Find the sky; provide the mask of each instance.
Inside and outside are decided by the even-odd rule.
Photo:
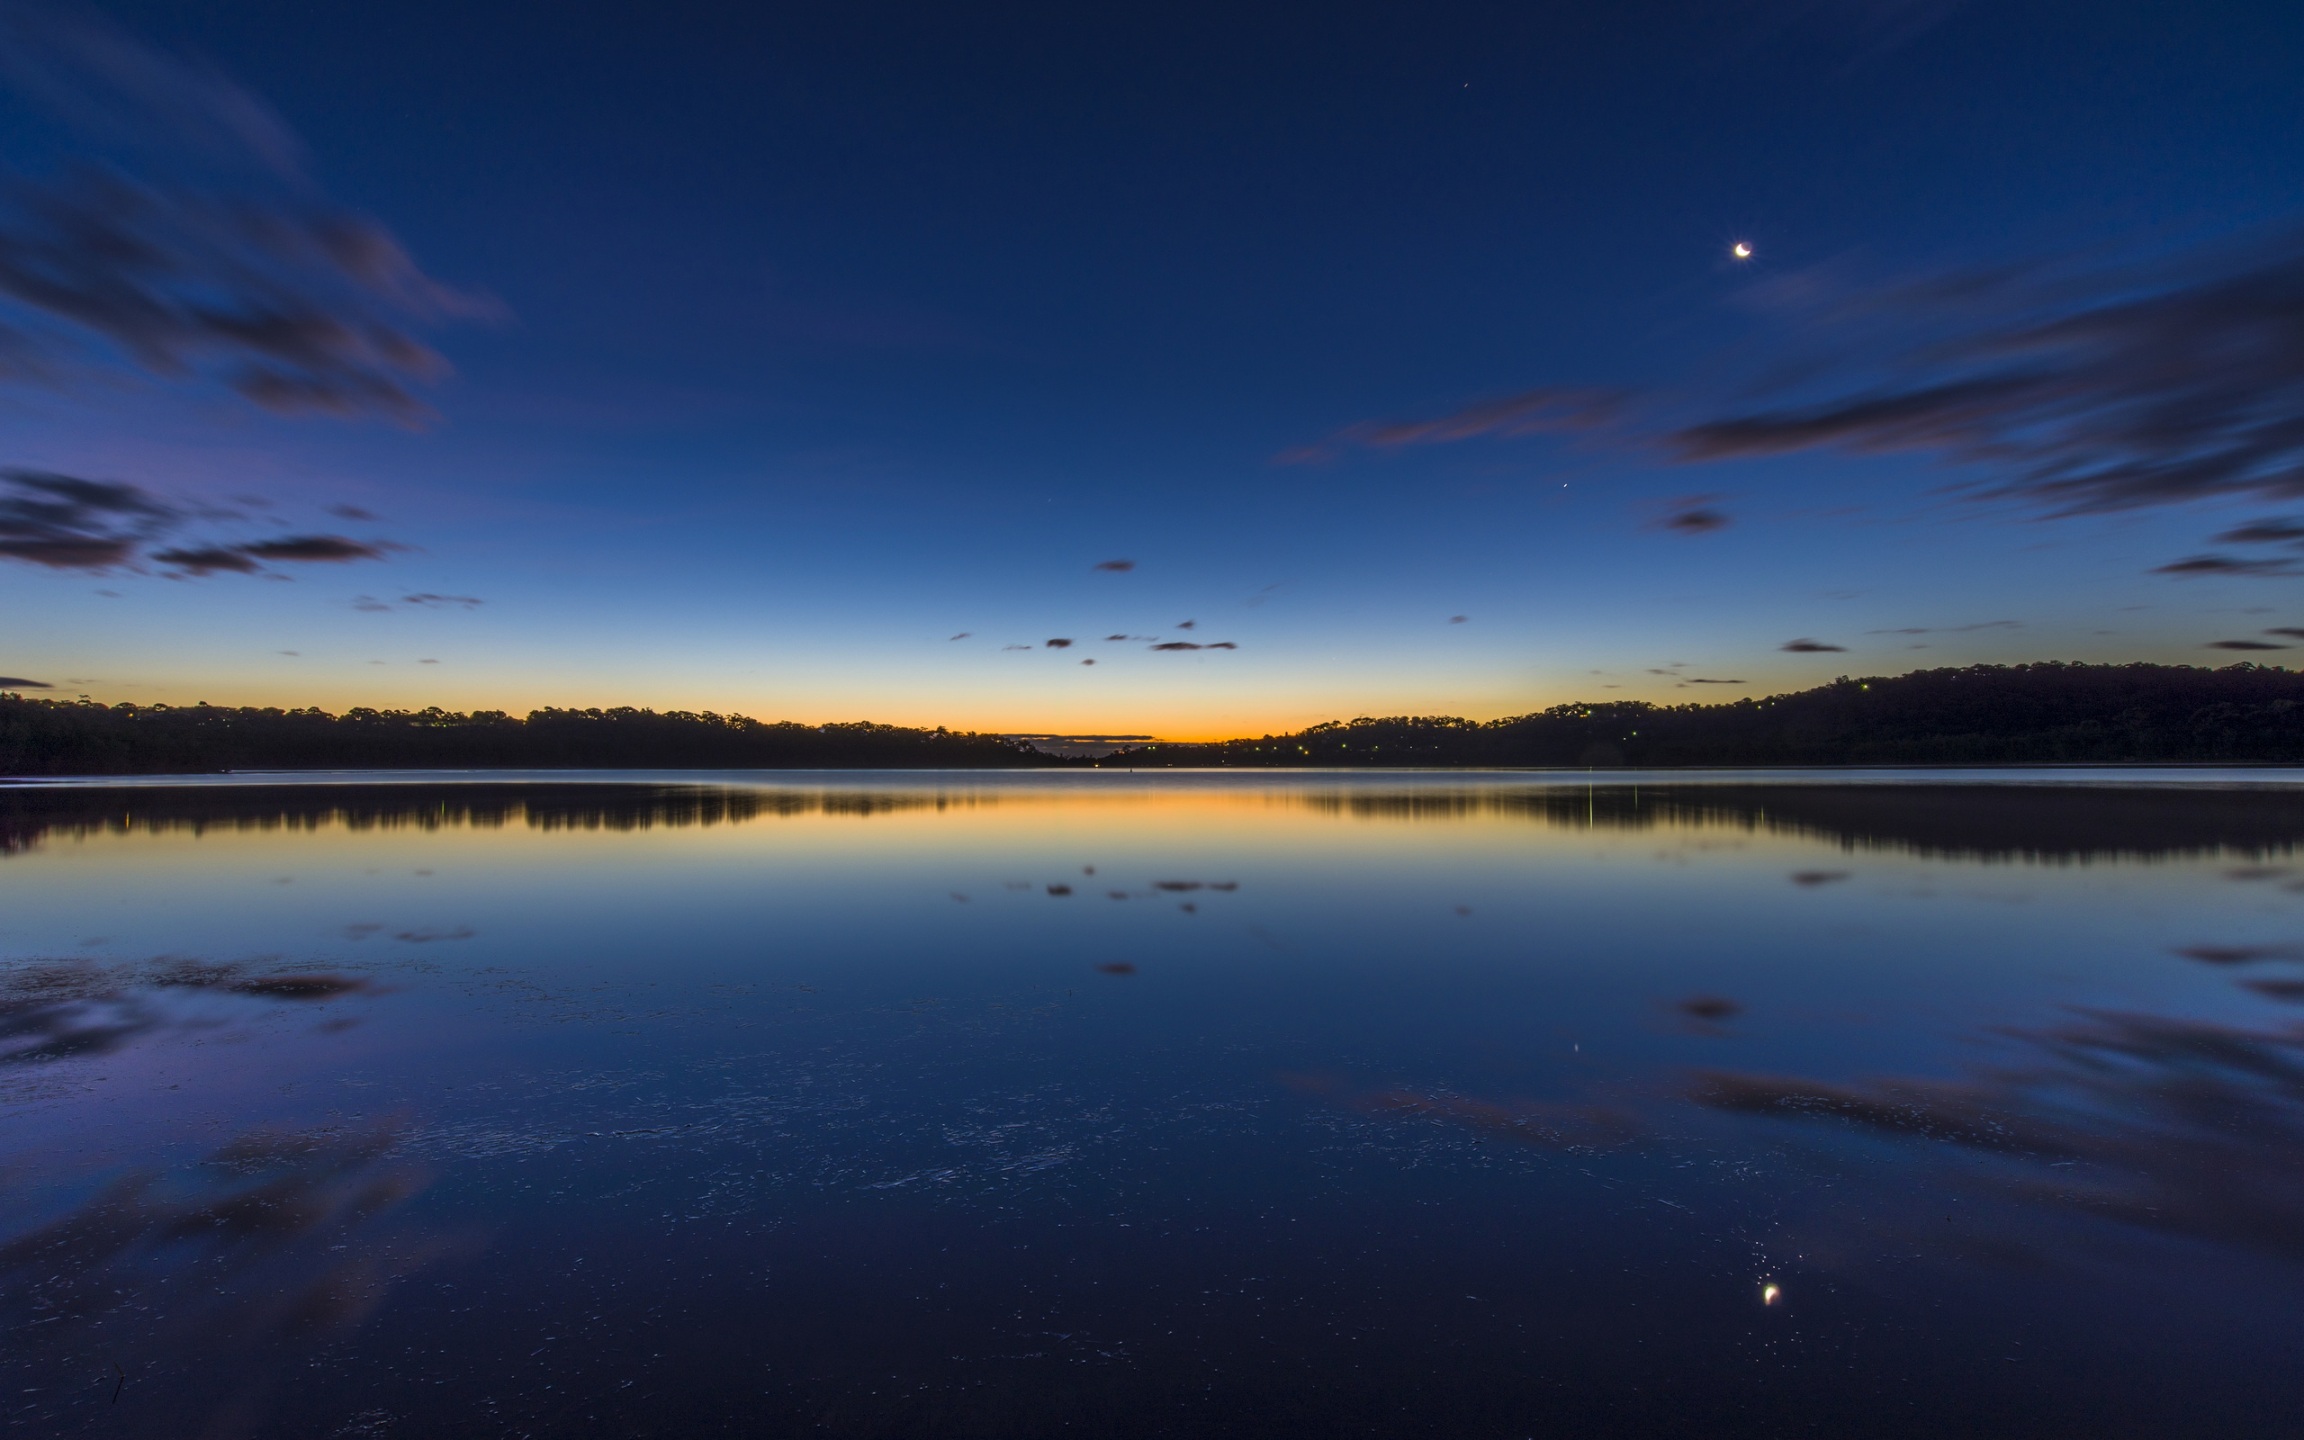
[[[1512,715],[1575,700],[1709,701],[1941,665],[2048,660],[2282,664],[2304,629],[2304,10],[2289,4],[1906,0],[1420,5],[432,4],[0,4],[0,685],[109,702],[475,708],[626,705],[1019,732],[1213,738],[1381,714]]]

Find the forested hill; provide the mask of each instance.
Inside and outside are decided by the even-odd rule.
[[[1106,758],[1104,766],[1438,766],[1701,767],[1934,764],[2193,762],[2304,762],[2304,675],[2246,663],[2223,668],[2045,663],[1920,671],[1899,677],[1845,678],[1812,690],[1730,703],[1659,706],[1636,702],[1562,705],[1534,714],[1483,723],[1445,717],[1363,718],[1255,740],[1146,746]]]
[[[965,768],[1059,764],[1022,743],[995,736],[902,728],[868,723],[817,725],[760,722],[746,717],[630,709],[539,709],[521,720],[500,712],[388,711],[354,709],[338,717],[316,709],[139,706],[0,697],[0,775],[28,776],[286,770],[440,768],[596,769],[601,768]]]
[[[1363,718],[1255,740],[1145,746],[1106,758],[1101,766],[1502,766],[1625,767],[2188,762],[2304,762],[2304,675],[2248,663],[2225,667],[2048,664],[1921,671],[1899,677],[1842,679],[1810,691],[1713,705],[1574,704],[1487,723],[1444,717]],[[113,705],[0,696],[0,776],[346,769],[516,769],[973,768],[1072,764],[1003,737],[867,724],[801,725],[706,713],[548,709],[518,719],[500,712],[348,711]]]

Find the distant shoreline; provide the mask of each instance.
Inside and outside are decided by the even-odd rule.
[[[2185,776],[2287,776],[2276,783],[2304,783],[2304,761],[2200,761],[1937,763],[1770,766],[1678,766],[1614,767],[1435,765],[1264,766],[1100,765],[928,767],[883,766],[471,768],[281,769],[163,772],[101,772],[65,775],[0,775],[0,790],[35,790],[453,786],[586,787],[756,785],[824,778],[850,784],[884,778],[889,784],[913,784],[924,778],[1028,780],[1096,784],[1134,775],[1172,781],[1198,777],[1245,781],[1260,777],[1343,780],[1421,777],[1437,781],[1489,779],[1552,786],[1725,786],[1787,784],[1891,785],[1911,781],[1940,784],[2110,783],[2188,783]]]
[[[1200,743],[1147,743],[1100,756],[1050,754],[1015,736],[857,723],[809,725],[703,712],[551,708],[517,718],[501,712],[399,711],[143,706],[0,696],[0,777],[372,771],[1227,769],[1676,770],[2304,764],[2304,674],[2246,663],[2225,667],[2043,663],[1919,671],[1896,677],[1843,678],[1808,691],[1715,704],[1578,703],[1493,721],[1407,716],[1328,723],[1289,734]]]

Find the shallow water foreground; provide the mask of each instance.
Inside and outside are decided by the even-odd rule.
[[[2185,773],[2170,783],[1651,783],[1498,775],[788,775],[0,789],[0,1424],[25,1435],[270,1436],[2288,1435],[2304,1431],[2295,1340],[2304,1323],[2304,792],[2281,775]]]

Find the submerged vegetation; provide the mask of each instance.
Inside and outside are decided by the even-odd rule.
[[[1361,718],[1258,739],[1139,746],[1093,763],[1108,767],[1402,766],[1627,767],[2191,762],[2304,763],[2304,674],[2244,663],[2223,668],[2043,663],[1919,671],[1899,677],[1843,678],[1812,690],[1720,704],[1578,703],[1484,723],[1452,717]],[[636,709],[543,709],[518,719],[502,712],[388,711],[113,705],[0,696],[0,776],[336,769],[497,769],[978,768],[1080,765],[1003,736],[858,723],[810,725],[729,715]]]

